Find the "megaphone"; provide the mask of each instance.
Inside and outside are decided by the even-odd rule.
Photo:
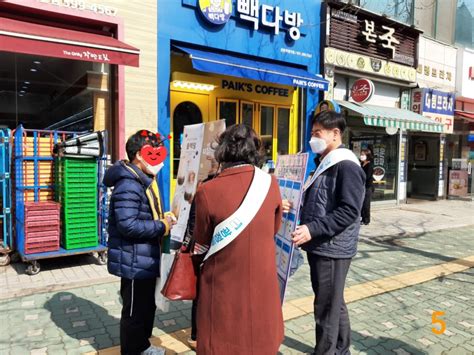
[[[97,131],[69,139],[63,142],[64,147],[65,146],[78,146],[86,144],[90,142],[96,141],[101,143],[103,140],[104,131]]]
[[[72,138],[60,143],[55,146],[54,152],[62,156],[77,157],[99,157],[103,155],[104,151],[104,137],[106,133],[105,131],[97,131]]]
[[[66,146],[61,149],[62,155],[81,155],[93,157],[97,157],[101,156],[101,152],[100,147],[78,146]]]

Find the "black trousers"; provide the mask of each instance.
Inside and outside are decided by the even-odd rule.
[[[373,187],[366,188],[365,196],[363,204],[361,211],[362,223],[367,224],[371,223],[370,222],[370,209],[373,190],[373,189]]]
[[[308,262],[310,266],[310,272],[313,290],[315,294],[314,307],[314,312],[316,324],[316,345],[314,349],[314,354],[319,355],[346,355],[350,354],[349,348],[350,346],[351,332],[348,311],[344,299],[344,295],[345,279],[352,259],[335,259],[308,253]]]
[[[196,291],[196,298],[192,301],[191,318],[191,339],[195,341],[197,340],[197,310],[198,306],[199,290],[200,275],[198,270],[197,274]]]
[[[123,304],[120,325],[120,333],[121,355],[138,355],[145,350],[151,345],[149,339],[152,333],[156,308],[155,301],[155,293],[156,279],[137,280],[133,280],[122,278],[120,292]]]

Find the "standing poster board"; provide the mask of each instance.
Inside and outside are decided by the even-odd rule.
[[[291,239],[291,234],[296,228],[299,218],[299,214],[301,203],[304,181],[306,173],[309,155],[308,153],[294,155],[287,155],[279,156],[274,174],[278,180],[282,199],[290,200],[292,207],[289,213],[283,215],[280,229],[275,237],[276,249],[276,257],[278,281],[280,286],[280,293],[282,304],[283,302],[286,289],[290,273],[291,261],[293,255],[294,245]]]
[[[225,129],[225,120],[221,120],[200,124],[184,126],[179,166],[178,170],[176,187],[172,205],[172,211],[177,218],[177,224],[171,229],[171,240],[181,243],[183,241],[188,221],[191,206],[197,187],[198,182],[206,179],[208,175],[216,173],[218,165],[214,157],[214,152],[213,145],[218,137]]]
[[[449,174],[449,183],[448,194],[449,196],[466,197],[468,194],[468,170],[451,170]]]

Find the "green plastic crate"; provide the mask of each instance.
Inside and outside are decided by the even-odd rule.
[[[94,220],[98,219],[97,211],[89,211],[91,212],[71,213],[63,213],[62,215],[64,223],[68,225],[74,225],[83,223],[85,224],[89,224]]]
[[[94,247],[98,245],[98,236],[96,235],[94,239],[69,239],[63,240],[61,244],[64,249],[69,250],[84,248],[90,247]]]

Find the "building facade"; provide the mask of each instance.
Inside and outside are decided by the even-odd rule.
[[[442,126],[434,121],[410,110],[411,90],[417,86],[417,73],[420,30],[358,7],[338,1],[328,1],[325,8],[326,14],[326,31],[324,55],[324,70],[326,78],[332,82],[325,98],[335,101],[346,115],[349,129],[344,141],[356,154],[367,147],[374,153],[374,168],[375,191],[373,197],[375,203],[398,203],[413,195],[422,195],[424,186],[413,173],[413,169],[415,154],[413,142],[418,135],[426,135],[439,141]],[[432,177],[430,192],[434,196],[438,190],[438,174]]]
[[[54,129],[76,131],[106,129],[109,133],[109,150],[112,159],[125,158],[125,138],[136,130],[146,128],[156,131],[157,113],[157,89],[156,76],[157,48],[156,1],[131,2],[123,0],[117,1],[98,1],[7,0],[0,2],[0,57],[1,85],[0,94],[2,125],[14,128],[20,124],[30,129]],[[138,13],[142,20],[136,21]]]
[[[313,110],[319,99],[321,90],[327,89],[327,82],[319,76],[320,2],[311,0],[295,1],[286,0],[280,1],[265,0],[259,1],[231,0],[217,1],[202,0],[160,1],[158,3],[158,51],[158,125],[160,133],[171,134],[172,138],[169,143],[170,157],[166,162],[161,174],[161,184],[166,205],[173,193],[179,163],[180,143],[184,125],[224,119],[227,125],[243,122],[254,128],[261,136],[264,142],[267,160],[275,160],[279,154],[295,153],[305,148],[309,136],[307,128]]]

